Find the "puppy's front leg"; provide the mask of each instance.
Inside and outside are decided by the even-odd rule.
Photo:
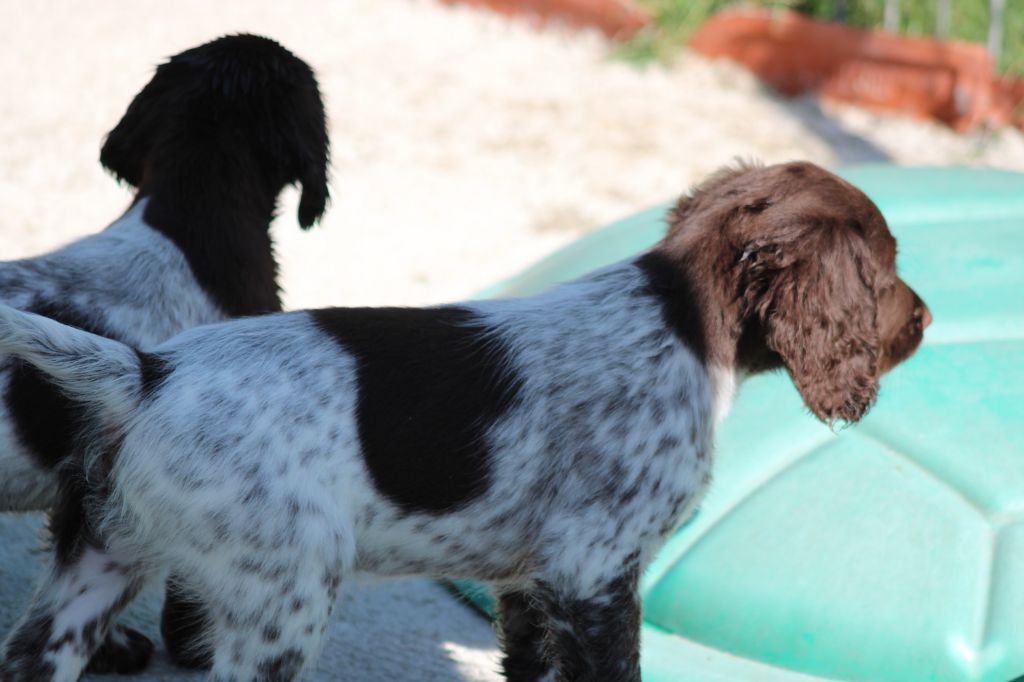
[[[638,573],[634,568],[623,572],[595,589],[577,592],[549,588],[538,590],[540,603],[547,614],[550,631],[547,649],[551,654],[561,682],[640,682],[639,649],[640,605],[637,587]]]
[[[208,669],[212,666],[213,654],[212,644],[208,640],[211,627],[211,621],[203,605],[197,598],[190,595],[173,575],[167,581],[164,604],[161,615],[161,634],[169,656],[174,663],[180,667],[199,670]]]
[[[536,597],[525,591],[512,590],[500,593],[498,606],[500,637],[504,654],[502,662],[505,677],[508,682],[545,682],[555,679],[554,669],[545,649],[545,643],[548,635],[547,616],[540,608]]]

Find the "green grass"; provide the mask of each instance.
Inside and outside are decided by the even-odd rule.
[[[639,0],[640,4],[653,12],[656,18],[654,25],[646,29],[620,48],[619,55],[629,61],[644,62],[669,59],[701,23],[717,10],[737,3],[733,0]],[[1024,0],[1007,0],[1003,19],[1003,49],[998,69],[1002,72],[1024,76]],[[985,43],[987,37],[989,0],[952,0],[949,38]],[[912,35],[932,36],[935,23],[935,0],[901,0],[900,5],[900,32]],[[881,27],[883,20],[884,0],[846,0],[846,24],[862,27]],[[756,0],[745,4],[764,7],[792,9],[821,19],[831,19],[833,3],[829,0]]]

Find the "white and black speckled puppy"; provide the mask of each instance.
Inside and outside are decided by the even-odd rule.
[[[914,351],[930,318],[923,302],[895,275],[895,243],[875,205],[851,185],[808,163],[765,168],[746,166],[717,175],[675,208],[667,237],[651,251],[532,297],[420,309],[336,309],[280,314],[193,329],[146,353],[30,314],[0,308],[0,350],[23,358],[87,404],[93,430],[80,457],[66,471],[62,509],[86,522],[60,537],[53,565],[28,613],[7,640],[0,676],[6,681],[76,679],[90,652],[84,648],[146,581],[168,569],[211,607],[212,681],[292,680],[314,665],[340,583],[354,571],[470,577],[492,582],[500,596],[508,679],[639,681],[637,577],[665,537],[690,513],[710,481],[713,424],[727,408],[740,376],[777,367],[788,369],[811,411],[823,420],[857,421],[873,402],[880,374]]]
[[[0,301],[145,349],[189,328],[234,317],[281,310],[269,229],[279,192],[290,183],[302,183],[299,223],[307,229],[322,215],[328,195],[326,181],[328,146],[324,110],[313,73],[305,63],[271,40],[249,35],[225,37],[186,51],[163,63],[108,136],[101,150],[102,165],[138,190],[129,210],[104,231],[42,256],[0,264]],[[45,376],[29,365],[0,354],[0,510],[48,509],[54,501],[58,465],[67,457],[85,416],[83,405],[64,396]],[[94,669],[125,669],[143,665],[151,647],[140,634],[117,631],[106,654],[94,661]],[[176,613],[173,595],[168,613]]]

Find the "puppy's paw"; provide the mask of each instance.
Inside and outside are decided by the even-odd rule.
[[[135,674],[145,669],[153,653],[154,645],[145,635],[133,629],[119,625],[114,625],[104,642],[91,658],[86,670],[91,673],[108,674]]]

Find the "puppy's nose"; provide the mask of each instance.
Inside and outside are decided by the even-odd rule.
[[[921,298],[912,289],[911,292],[914,307],[913,310],[913,317],[922,324],[922,330],[927,328],[932,321],[932,316],[927,306]]]
[[[929,310],[926,306],[922,306],[920,313],[922,328],[923,329],[928,327],[932,321],[932,316]]]

